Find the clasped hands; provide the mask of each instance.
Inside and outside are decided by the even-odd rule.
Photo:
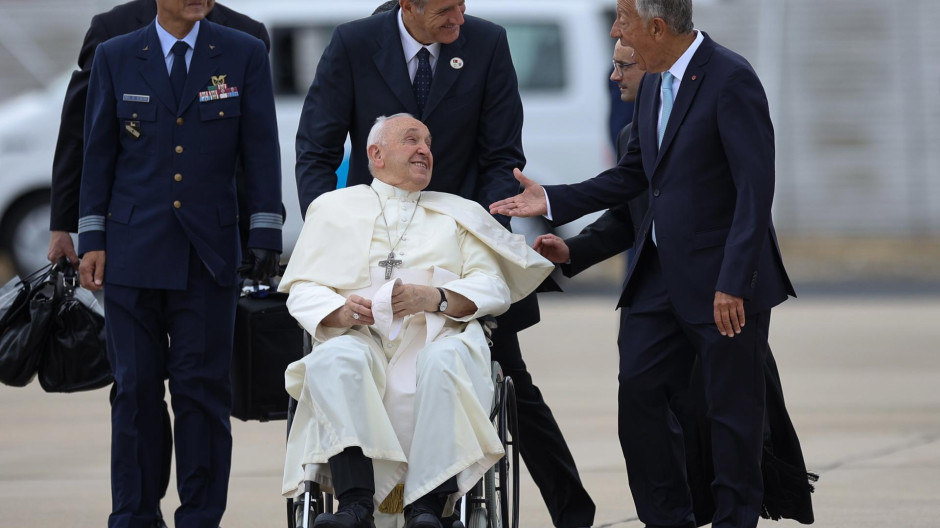
[[[391,303],[393,311],[393,317],[396,319],[422,312],[436,312],[440,301],[440,295],[436,287],[412,284],[396,283],[392,288]],[[372,311],[372,301],[357,295],[350,295],[343,306],[332,312],[320,323],[327,327],[341,328],[359,325],[371,325],[375,323]]]
[[[524,176],[518,169],[514,169],[514,175],[524,188],[523,192],[518,195],[490,204],[490,214],[527,217],[547,214],[547,204],[544,189],[534,181]],[[745,317],[743,298],[716,290],[713,306],[715,323],[721,335],[731,338],[740,333],[745,324]],[[570,261],[570,250],[564,240],[552,234],[538,236],[533,246],[534,250],[553,263],[561,264]]]

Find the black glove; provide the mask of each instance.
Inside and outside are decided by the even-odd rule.
[[[246,278],[262,284],[268,284],[272,278],[279,274],[279,269],[280,253],[268,249],[250,248],[238,270],[241,275]]]

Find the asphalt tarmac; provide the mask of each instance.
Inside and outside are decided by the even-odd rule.
[[[940,527],[940,325],[940,296],[826,296],[812,294],[787,302],[773,312],[771,339],[792,418],[799,434],[809,468],[822,474],[814,499],[817,526],[828,528]],[[0,387],[0,528],[105,526],[110,506],[109,465],[109,413],[107,389],[72,395],[44,394],[36,382],[25,388]],[[618,321],[612,296],[553,296],[542,296],[542,324],[521,334],[526,362],[567,437],[586,486],[598,506],[595,527],[638,527],[616,433],[617,354],[615,345]],[[227,513],[221,524],[226,528],[285,527],[285,507],[279,493],[284,451],[284,422],[248,423],[233,421],[234,451]],[[525,476],[522,483],[522,523],[523,528],[552,526],[535,485]],[[172,488],[162,505],[169,518],[178,503]],[[799,526],[794,521],[777,522],[781,528]],[[760,526],[774,526],[774,522],[761,520]]]

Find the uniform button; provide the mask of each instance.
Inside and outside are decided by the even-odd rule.
[[[661,193],[659,189],[655,189],[653,192],[653,196],[655,197],[659,197]]]
[[[175,147],[175,151],[177,154],[181,154],[183,151],[184,150],[182,146],[177,146]]]
[[[183,118],[182,117],[178,117],[176,121],[177,126],[178,125],[182,125],[184,122]]]
[[[220,111],[219,114],[220,117],[224,117],[225,113],[224,115],[224,111]]]
[[[133,113],[132,116],[132,118],[136,119],[138,116],[138,114],[137,113]]]
[[[178,173],[174,175],[174,180],[178,182],[183,180],[181,179],[183,179],[181,174],[179,173]]]
[[[181,202],[178,200],[177,200],[173,202],[173,206],[178,209],[181,208]]]

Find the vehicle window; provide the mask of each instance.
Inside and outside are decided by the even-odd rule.
[[[272,48],[271,53],[275,95],[305,95],[313,81],[319,60],[332,35],[333,26],[281,27],[274,28],[271,34]]]
[[[507,36],[519,82],[520,92],[561,91],[565,86],[565,58],[562,43],[562,30],[558,24],[547,22],[532,22],[498,21],[507,29]]]
[[[558,24],[537,22],[501,22],[506,29],[521,92],[561,91],[565,86],[565,67],[561,28]],[[333,26],[319,26],[297,27],[282,26],[274,28],[271,34],[272,44],[272,66],[275,95],[305,95],[314,78],[317,64],[332,35]]]

